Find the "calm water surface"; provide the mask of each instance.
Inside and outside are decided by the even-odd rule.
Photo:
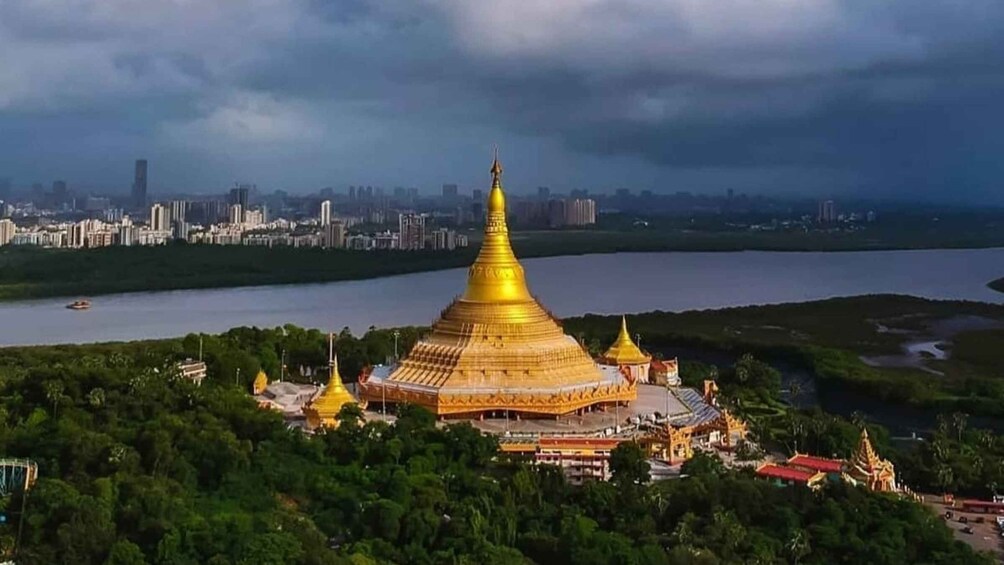
[[[676,311],[809,300],[874,293],[898,293],[934,298],[1004,302],[1004,296],[985,287],[986,282],[1004,275],[1004,249],[823,253],[738,252],[734,253],[631,253],[530,259],[523,261],[532,291],[559,317],[590,313],[640,312],[659,309]],[[190,332],[218,332],[240,325],[267,327],[291,323],[302,326],[338,330],[347,325],[357,334],[370,326],[428,325],[453,298],[465,289],[465,268],[360,281],[317,284],[123,294],[95,297],[90,311],[72,311],[65,308],[70,299],[46,299],[0,304],[0,345],[86,342],[180,336]]]

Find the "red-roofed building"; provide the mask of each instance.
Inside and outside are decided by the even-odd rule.
[[[662,386],[680,386],[680,380],[678,366],[678,361],[675,357],[674,359],[664,360],[653,359],[650,364],[649,369],[649,383]]]
[[[963,510],[974,512],[999,513],[1004,513],[1004,502],[997,502],[974,500],[961,500],[961,506]]]
[[[787,461],[787,465],[809,471],[828,473],[842,473],[846,463],[842,460],[826,458],[797,453]]]
[[[812,489],[819,488],[825,480],[827,474],[816,471],[815,472],[791,467],[777,465],[768,463],[760,466],[756,469],[756,473],[759,477],[773,481],[785,485],[793,485],[800,484]]]

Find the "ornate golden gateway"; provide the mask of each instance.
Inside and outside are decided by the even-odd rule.
[[[360,395],[372,402],[414,403],[426,406],[439,415],[476,415],[494,411],[509,411],[530,415],[561,415],[600,403],[627,402],[637,399],[637,388],[616,367],[600,368],[574,338],[565,335],[557,319],[542,307],[528,290],[523,269],[512,251],[508,235],[505,198],[501,183],[502,168],[496,156],[491,169],[492,179],[483,243],[477,258],[469,269],[466,291],[444,310],[427,337],[418,342],[404,360],[384,374],[376,370],[360,380]]]

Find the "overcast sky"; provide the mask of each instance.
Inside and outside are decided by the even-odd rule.
[[[218,191],[236,181],[296,191],[361,184],[433,188],[455,181],[467,189],[486,185],[492,143],[499,143],[510,190],[624,187],[671,191],[843,194],[1004,203],[1004,3],[1000,0],[546,0],[335,1],[311,0],[0,0],[0,175],[21,186],[65,177],[74,188],[128,189],[135,157],[149,158],[151,190]]]

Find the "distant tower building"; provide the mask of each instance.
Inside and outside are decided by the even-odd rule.
[[[350,186],[349,187],[349,199],[352,200],[356,200],[357,198],[357,191],[356,186],[352,185]]]
[[[399,214],[399,245],[400,249],[409,250],[419,250],[424,249],[425,241],[425,216],[413,213]]]
[[[240,204],[232,204],[229,208],[229,218],[228,216],[229,223],[234,225],[243,223],[244,215],[244,211]]]
[[[150,210],[150,226],[153,231],[170,231],[171,227],[170,220],[170,209],[159,203],[154,203]]]
[[[346,247],[346,228],[344,222],[335,219],[325,226],[322,236],[324,247],[340,249]]]
[[[170,201],[170,218],[172,222],[186,222],[187,202],[182,200]]]
[[[442,184],[442,195],[443,199],[451,200],[455,200],[458,195],[458,186],[455,184]]]
[[[66,181],[60,180],[52,182],[52,192],[53,200],[56,205],[62,205],[68,200],[68,189]]]
[[[135,161],[134,180],[131,193],[133,205],[136,209],[141,209],[145,207],[147,202],[147,194],[148,162],[144,159],[139,159]]]
[[[229,203],[231,206],[236,205],[240,205],[242,210],[249,210],[249,204],[250,186],[246,185],[240,185],[231,189]]]
[[[591,199],[571,199],[566,201],[565,212],[565,225],[580,226],[591,225],[596,223],[596,212],[595,201]]]
[[[831,223],[836,221],[838,217],[837,214],[835,202],[832,200],[819,201],[819,203],[817,219],[819,223]]]
[[[471,214],[474,219],[474,221],[479,223],[484,220],[484,210],[485,200],[483,191],[480,189],[474,189],[472,192],[472,199]]]
[[[327,226],[331,224],[331,200],[325,200],[321,202],[320,209],[320,226]]]
[[[549,227],[555,228],[564,226],[566,217],[566,200],[560,199],[556,199],[548,201],[547,218],[547,223]]]
[[[545,186],[538,186],[537,189],[537,196],[538,200],[546,201],[550,199],[550,188]]]
[[[0,219],[0,246],[9,244],[13,238],[16,230],[15,225],[11,219]]]

